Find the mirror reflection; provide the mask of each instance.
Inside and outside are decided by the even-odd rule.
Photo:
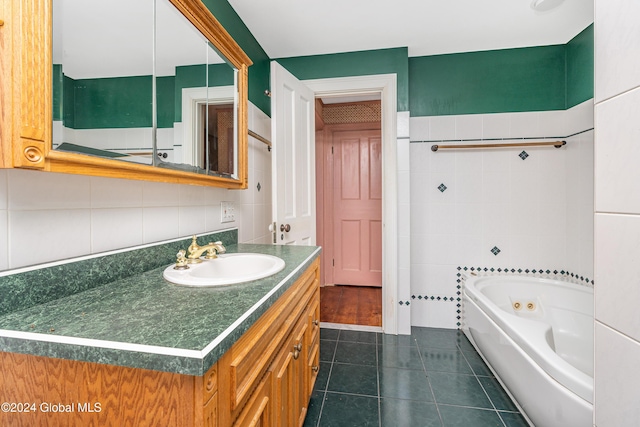
[[[53,149],[205,174],[235,177],[237,173],[237,71],[220,56],[215,48],[168,0],[139,0],[135,2],[124,0],[53,0],[53,48],[54,100]]]

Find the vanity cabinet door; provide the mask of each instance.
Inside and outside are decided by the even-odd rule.
[[[307,322],[305,316],[301,316],[294,330],[278,353],[269,370],[273,376],[273,395],[274,425],[284,427],[301,426],[304,422],[307,407],[306,378],[305,374],[307,349],[305,345],[305,337],[307,330]]]
[[[313,389],[319,370],[320,327],[320,301],[319,290],[316,290],[310,302],[306,313],[308,321],[307,342],[307,368],[305,373],[305,377],[307,380],[307,396],[311,396]]]
[[[254,392],[246,405],[232,426],[237,427],[268,427],[272,426],[271,411],[272,404],[271,389],[271,373],[267,372]]]
[[[209,400],[204,406],[203,411],[203,427],[216,427],[218,424],[218,397],[216,392]]]

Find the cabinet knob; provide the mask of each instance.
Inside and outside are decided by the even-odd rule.
[[[314,373],[317,373],[319,370],[319,366],[314,366],[311,368]]]
[[[299,352],[302,351],[302,343],[299,343],[295,345],[294,348],[296,350]]]
[[[319,327],[319,322],[320,324],[319,320],[316,319],[312,321],[312,324],[317,327],[318,325]]]
[[[300,352],[296,349],[295,351],[294,349],[293,355],[293,359],[296,360],[299,358]]]

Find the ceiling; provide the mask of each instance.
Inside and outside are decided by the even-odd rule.
[[[259,0],[228,0],[270,58],[279,58],[400,47],[408,47],[409,57],[441,54],[559,44],[566,43],[593,22],[593,0],[560,0],[560,6],[542,13],[531,8],[532,0]],[[540,0],[548,4],[555,0]]]

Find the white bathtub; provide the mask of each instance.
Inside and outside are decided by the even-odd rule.
[[[471,274],[464,282],[462,297],[462,328],[467,336],[532,424],[538,427],[587,427],[593,424],[593,289],[589,287],[555,280],[518,276],[495,276],[475,277]]]

